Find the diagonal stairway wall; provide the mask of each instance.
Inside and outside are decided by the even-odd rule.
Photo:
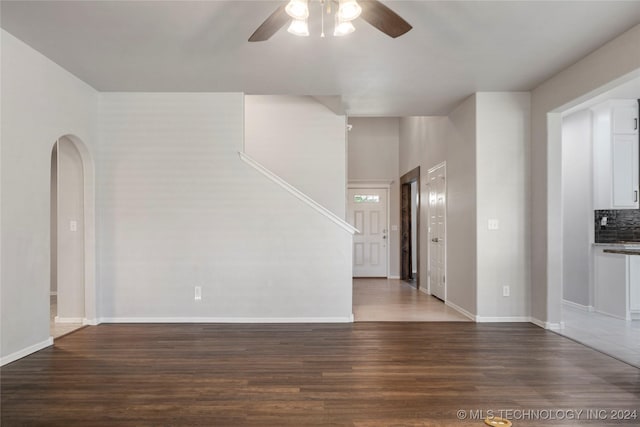
[[[102,321],[351,321],[351,234],[243,162],[237,154],[243,149],[244,112],[243,94],[176,94],[111,93],[100,95],[97,179],[99,310]],[[202,287],[202,300],[194,300],[194,286]]]

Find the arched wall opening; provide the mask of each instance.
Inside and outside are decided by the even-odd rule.
[[[86,145],[75,135],[64,135],[57,139],[53,145],[51,153],[51,290],[52,310],[56,309],[55,325],[65,325],[53,332],[57,335],[70,331],[83,324],[97,324],[95,289],[95,207],[94,162]]]

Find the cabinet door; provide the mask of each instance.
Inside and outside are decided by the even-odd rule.
[[[628,256],[620,254],[603,253],[603,249],[599,248],[595,251],[594,258],[594,301],[596,311],[608,315],[623,319],[627,319],[627,309],[628,305],[627,296],[627,275],[628,267],[627,260]]]
[[[620,105],[613,105],[613,128],[612,130],[613,134],[638,134],[638,105],[636,101],[628,101]]]
[[[610,129],[611,121],[611,114],[609,106],[605,104],[605,107],[599,106],[592,110],[592,118],[593,170],[594,210],[608,210],[613,208],[612,191],[613,187],[612,180],[612,156],[611,133]]]
[[[612,144],[612,171],[613,207],[614,209],[627,208],[639,208],[638,198],[639,199],[638,189],[639,173],[638,165],[639,163],[638,140],[636,135],[613,135]]]

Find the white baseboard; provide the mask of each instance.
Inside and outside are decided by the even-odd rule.
[[[98,319],[91,319],[83,318],[82,321],[82,325],[86,325],[95,326],[99,324]]]
[[[471,320],[476,321],[476,316],[459,306],[449,301],[446,301],[445,304],[446,305],[452,308]]]
[[[394,275],[390,275],[389,274],[388,279],[395,279],[399,280],[400,278],[399,274],[398,276]]]
[[[588,312],[594,312],[595,310],[596,309],[592,306],[587,306],[567,300],[563,300],[563,305],[583,311]]]
[[[529,322],[544,329],[553,330],[559,330],[564,328],[564,322],[556,322],[556,323],[544,321],[538,319],[531,316]]]
[[[600,314],[618,319],[623,320],[631,320],[626,318],[626,317],[600,310],[595,310],[595,312]]]
[[[543,322],[537,319],[535,319],[529,316],[510,316],[498,317],[478,316],[473,314],[461,307],[447,300],[444,304],[454,309],[466,317],[478,323],[488,323],[509,322],[532,323],[544,329],[559,329],[561,325],[547,322]]]
[[[3,366],[7,364],[22,358],[38,351],[49,346],[53,345],[53,337],[49,337],[49,338],[39,343],[33,345],[0,358],[0,366]]]
[[[423,287],[419,288],[420,291],[428,295],[431,295],[425,287]]]
[[[481,316],[475,316],[476,322],[481,323],[488,323],[511,322],[524,322],[528,323],[531,322],[531,318],[528,316],[505,316],[501,317]]]
[[[559,330],[564,329],[565,325],[566,324],[562,321],[560,322],[553,323],[551,322],[547,322],[548,328],[546,329],[555,330]]]
[[[542,321],[538,319],[531,317],[530,320],[530,322],[539,327],[543,329],[547,329],[547,322]]]
[[[242,317],[104,317],[99,319],[99,323],[253,323],[257,324],[272,323],[353,323],[355,315],[351,314],[350,316],[344,317],[285,317],[281,318],[271,317],[264,318]]]
[[[84,318],[78,317],[63,317],[55,316],[54,321],[56,323],[64,324],[73,323],[83,323]]]

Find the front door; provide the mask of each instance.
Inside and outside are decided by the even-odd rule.
[[[387,277],[387,247],[388,241],[387,218],[387,189],[368,189],[349,188],[348,197],[348,221],[358,230],[353,239],[353,277]]]
[[[441,164],[428,172],[429,196],[428,204],[429,208],[428,238],[429,246],[429,272],[430,290],[431,294],[442,300],[446,300],[446,246],[445,242],[446,234],[446,178],[445,165]]]

